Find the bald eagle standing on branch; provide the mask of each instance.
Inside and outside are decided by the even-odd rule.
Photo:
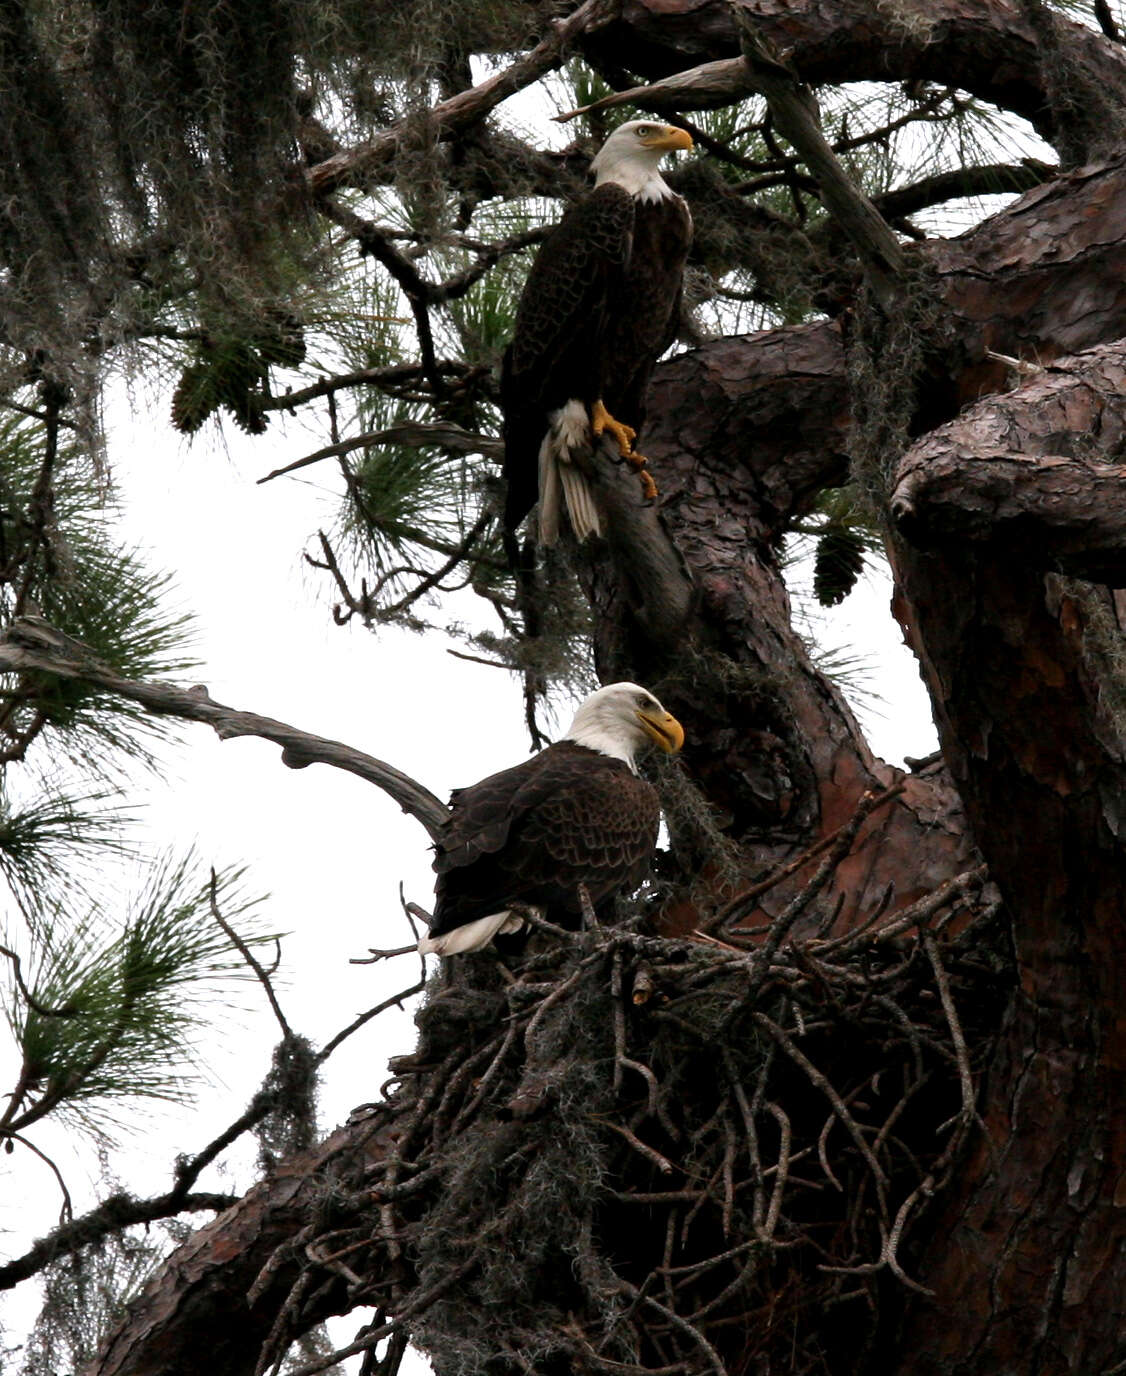
[[[565,737],[525,762],[452,794],[450,817],[435,847],[436,901],[430,933],[418,943],[420,952],[448,955],[480,949],[500,934],[518,931],[527,924],[511,904],[539,908],[550,921],[577,929],[581,915],[580,885],[584,885],[596,913],[617,893],[631,891],[643,881],[657,838],[661,810],[655,788],[635,774],[634,755],[649,742],[671,754],[683,744],[683,729],[649,691],[626,681],[605,687],[583,700]]]
[[[666,152],[693,147],[685,130],[642,119],[623,124],[612,133],[592,162],[595,188],[571,208],[544,243],[531,270],[519,304],[513,340],[505,355],[501,387],[507,490],[505,529],[510,535],[539,497],[538,543],[552,545],[558,536],[561,500],[565,500],[573,532],[579,541],[602,533],[601,515],[576,457],[608,431],[615,437],[621,457],[638,469],[646,497],[656,496],[656,487],[632,445],[643,420],[645,392],[654,363],[675,338],[684,265],[693,228],[687,204],[660,177],[659,161]]]

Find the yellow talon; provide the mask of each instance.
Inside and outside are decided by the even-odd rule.
[[[609,430],[615,438],[622,458],[629,458],[632,452],[632,443],[636,436],[636,431],[629,426],[614,419],[607,410],[602,401],[598,399],[591,408],[591,429],[596,438],[600,437],[605,430]]]
[[[644,500],[654,500],[658,495],[658,489],[652,476],[646,467],[649,459],[635,451],[631,452],[623,457],[634,469],[641,482]]]

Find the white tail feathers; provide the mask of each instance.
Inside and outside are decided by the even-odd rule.
[[[592,536],[601,536],[600,515],[596,505],[591,487],[585,475],[568,460],[559,463],[559,472],[572,529],[577,540],[581,542]]]
[[[540,499],[538,539],[542,546],[551,546],[558,541],[561,499],[565,501],[572,529],[577,540],[581,542],[593,535],[602,535],[601,518],[588,480],[572,459],[573,450],[590,448],[591,438],[587,408],[583,402],[573,399],[549,416],[549,427],[542,441],[539,453],[539,483]]]
[[[418,949],[420,954],[436,953],[441,956],[446,956],[478,950],[489,944],[496,935],[520,931],[525,924],[524,919],[506,909],[498,913],[473,921],[433,938],[428,936],[419,940]]]
[[[553,430],[549,429],[542,442],[539,453],[539,497],[538,542],[543,546],[553,546],[558,541],[561,501],[561,488],[560,465],[554,453]]]

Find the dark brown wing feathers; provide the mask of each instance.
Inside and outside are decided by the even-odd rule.
[[[518,308],[513,338],[504,358],[501,383],[507,491],[505,526],[511,531],[536,501],[538,493],[538,453],[550,413],[574,396],[589,403],[598,398],[603,364],[601,349],[613,291],[630,256],[635,207],[633,199],[622,187],[609,183],[594,190],[570,208],[542,246],[528,276]]]
[[[570,208],[541,248],[527,278],[519,306],[508,361],[510,378],[523,390],[513,399],[520,405],[534,400],[557,406],[567,395],[552,399],[553,373],[578,340],[589,345],[591,318],[601,315],[607,308],[607,291],[612,280],[619,278],[629,258],[635,211],[633,198],[620,186],[607,184],[592,191]]]
[[[431,935],[440,934],[520,902],[545,907],[553,921],[572,922],[579,911],[577,885],[586,884],[596,908],[618,892],[633,889],[643,880],[657,836],[660,806],[654,789],[620,761],[570,742],[560,742],[523,764],[453,794],[451,819],[436,847],[436,905]]]
[[[631,255],[625,269],[622,289],[623,307],[608,320],[602,396],[611,414],[640,431],[645,417],[645,393],[656,361],[676,338],[683,269],[691,239],[691,218],[686,204],[680,197],[668,197],[658,201],[637,204]]]

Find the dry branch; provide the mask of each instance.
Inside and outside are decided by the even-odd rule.
[[[0,639],[0,672],[20,674],[35,671],[89,684],[143,706],[149,712],[202,722],[212,727],[221,740],[254,735],[281,746],[283,762],[290,768],[303,768],[314,763],[325,763],[356,775],[380,788],[436,837],[448,815],[445,806],[429,790],[394,767],[342,743],[314,735],[267,717],[227,707],[212,700],[203,687],[185,689],[164,683],[124,679],[98,662],[86,648],[36,617],[25,617],[13,623]]]
[[[743,55],[752,83],[766,98],[778,128],[798,152],[817,182],[826,207],[852,242],[865,265],[879,297],[886,306],[897,296],[905,260],[898,240],[870,200],[852,181],[821,131],[816,102],[787,65],[781,61],[754,21],[741,9],[735,12]]]

